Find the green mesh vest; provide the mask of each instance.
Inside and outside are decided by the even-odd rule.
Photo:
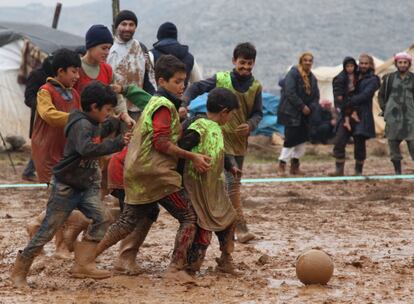
[[[200,140],[198,145],[192,149],[192,152],[203,154],[211,157],[211,168],[208,172],[200,174],[193,167],[191,161],[186,161],[184,172],[184,185],[189,194],[193,206],[196,212],[198,219],[198,225],[204,229],[212,231],[221,231],[228,227],[236,218],[236,214],[225,190],[223,169],[224,171],[224,142],[221,127],[215,122],[205,118],[200,118],[193,122],[188,129],[196,131],[200,136]]]
[[[142,113],[135,129],[130,143],[125,161],[124,174],[124,180],[126,197],[125,201],[129,204],[144,204],[154,202],[181,189],[181,176],[176,170],[178,160],[175,157],[161,153],[155,150],[152,143],[153,135],[152,119],[153,115],[159,108],[163,106],[169,109],[172,119],[170,140],[173,144],[177,143],[180,134],[181,128],[179,121],[179,116],[174,104],[165,97],[153,96]]]
[[[258,90],[261,90],[261,84],[255,79],[250,87],[246,92],[242,93],[234,89],[231,79],[230,72],[220,72],[216,74],[216,87],[226,88],[232,91],[236,96],[239,102],[239,109],[235,111],[230,121],[222,127],[224,139],[225,153],[238,156],[242,156],[246,153],[247,147],[247,136],[242,136],[235,133],[235,129],[242,123],[246,123],[251,113]]]

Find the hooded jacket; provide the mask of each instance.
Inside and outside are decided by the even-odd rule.
[[[356,88],[356,92],[349,100],[345,102],[345,107],[358,107],[358,114],[361,122],[356,123],[353,133],[354,136],[362,136],[367,138],[371,138],[375,137],[375,126],[373,114],[372,109],[373,99],[375,92],[379,89],[380,85],[380,80],[378,76],[374,72],[371,68],[367,73],[360,75]],[[337,122],[340,123],[340,120]]]
[[[94,186],[99,187],[101,176],[99,165],[99,157],[119,151],[123,148],[124,144],[121,135],[115,138],[102,140],[103,135],[100,131],[99,124],[85,113],[78,110],[73,110],[69,116],[68,122],[64,131],[67,140],[64,151],[64,155],[62,159],[53,169],[54,176],[58,181],[73,187],[79,190],[84,190]]]
[[[350,95],[348,91],[348,86],[349,78],[347,73],[345,69],[346,65],[350,63],[354,64],[355,68],[354,72],[355,80],[357,80],[357,74],[358,76],[357,68],[358,66],[355,59],[351,57],[345,57],[343,61],[343,69],[339,74],[334,77],[332,82],[333,90],[334,101],[335,107],[340,108],[344,105],[337,98],[338,96],[342,96],[344,100],[350,97]]]
[[[187,87],[191,72],[193,68],[194,64],[194,59],[193,55],[189,51],[189,46],[180,44],[176,39],[170,38],[166,38],[168,39],[163,39],[153,44],[154,48],[150,51],[154,54],[154,66],[159,58],[163,55],[169,54],[174,56],[184,63],[186,67],[186,71],[187,75],[185,81],[185,86]]]

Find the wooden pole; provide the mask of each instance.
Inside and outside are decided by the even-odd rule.
[[[60,15],[62,6],[62,3],[58,2],[56,5],[54,16],[52,24],[52,28],[56,29],[57,28]]]
[[[112,0],[112,13],[113,15],[112,30],[114,36],[116,32],[115,23],[115,19],[118,14],[120,10],[120,1],[118,0]]]

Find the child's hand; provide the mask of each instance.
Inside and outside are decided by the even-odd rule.
[[[237,166],[233,166],[230,170],[231,174],[235,177],[236,177],[236,178],[240,176],[240,178],[242,174],[242,170],[240,170]]]
[[[339,101],[343,101],[344,97],[343,99],[343,96],[337,96],[337,100]]]
[[[132,132],[128,131],[125,134],[124,132],[123,139],[123,143],[126,145],[128,145],[130,141],[132,136]]]
[[[302,113],[306,116],[310,115],[311,113],[311,111],[309,107],[305,105],[303,109],[302,108]]]
[[[187,118],[188,111],[186,107],[181,106],[179,109],[179,115],[180,119],[184,120],[185,119]]]
[[[120,94],[122,93],[122,86],[118,84],[111,84],[110,86],[115,93]]]
[[[242,136],[248,136],[250,132],[250,127],[247,123],[243,123],[239,125],[235,130],[235,132]]]
[[[122,113],[120,117],[120,119],[126,123],[128,127],[128,129],[132,129],[135,125],[136,124],[135,120],[130,117],[127,113]]]
[[[202,173],[204,173],[211,169],[210,160],[211,162],[211,157],[204,155],[196,153],[193,153],[193,155],[192,159],[193,165],[197,172]]]

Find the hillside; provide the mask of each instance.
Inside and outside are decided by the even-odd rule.
[[[308,0],[259,0],[255,1],[241,0],[217,0],[201,1],[179,0],[173,1],[159,0],[155,1],[145,0],[121,0],[121,8],[127,8],[136,12],[139,20],[139,28],[136,37],[150,47],[155,40],[156,32],[159,25],[165,21],[171,21],[177,24],[179,31],[179,40],[188,45],[198,61],[203,65],[206,76],[218,70],[231,68],[231,57],[233,48],[236,43],[244,41],[251,41],[259,48],[255,76],[261,80],[267,90],[277,90],[276,83],[289,65],[295,64],[298,56],[303,50],[311,50],[315,55],[315,66],[339,64],[346,55],[358,56],[360,52],[367,52],[384,59],[396,52],[408,47],[413,41],[411,30],[413,22],[414,1],[406,0],[398,2],[398,6],[392,1],[379,1],[371,0],[363,1],[353,0],[349,1],[327,0],[314,1]],[[111,24],[111,0],[104,0],[78,7],[63,7],[59,28],[83,36],[88,27],[94,23]],[[14,21],[21,20],[51,24],[53,8],[35,4],[22,9],[4,8],[0,11],[0,20]]]

